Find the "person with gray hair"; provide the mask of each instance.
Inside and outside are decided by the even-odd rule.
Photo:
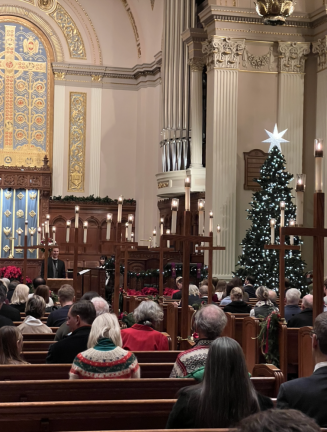
[[[135,323],[131,328],[123,329],[121,332],[123,343],[123,348],[132,351],[140,351],[169,350],[168,338],[154,328],[158,322],[163,321],[163,312],[160,306],[153,301],[147,300],[149,301],[143,301],[133,312]]]
[[[93,304],[96,310],[96,315],[97,317],[105,313],[109,313],[109,306],[107,301],[101,297],[99,296],[100,297],[95,297],[91,299],[91,301]]]
[[[298,289],[294,288],[289,288],[286,293],[286,302],[284,310],[286,323],[287,322],[295,315],[301,312],[301,310],[299,306],[299,302],[301,295],[300,291]]]
[[[204,305],[195,315],[193,326],[194,330],[199,336],[194,346],[190,349],[179,354],[170,375],[170,378],[174,378],[193,377],[196,372],[203,368],[205,365],[209,349],[213,341],[221,335],[227,323],[227,319],[225,314],[222,309],[215,305]]]
[[[7,298],[7,294],[5,286],[2,283],[0,286],[0,311]],[[13,321],[9,318],[5,316],[0,315],[0,328],[6,326],[14,326]]]
[[[294,328],[298,328],[302,327],[311,326],[313,325],[313,295],[310,294],[303,297],[301,307],[301,312],[290,319],[287,325],[287,327]]]
[[[266,318],[274,311],[279,312],[279,309],[273,303],[270,298],[270,291],[267,287],[263,286],[261,286],[257,288],[256,292],[256,296],[258,299],[258,301],[253,308],[250,313],[250,316],[253,316],[257,318]]]

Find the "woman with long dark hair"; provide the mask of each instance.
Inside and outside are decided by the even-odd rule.
[[[250,380],[245,361],[244,355],[240,346],[235,340],[227,337],[219,337],[211,344],[206,363],[203,382],[197,385],[187,387],[180,390],[178,399],[171,412],[167,424],[166,429],[211,428],[226,428],[233,427],[244,418],[260,410],[257,394]]]

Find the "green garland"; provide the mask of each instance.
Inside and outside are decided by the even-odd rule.
[[[83,202],[87,203],[90,202],[98,204],[118,204],[118,200],[117,199],[113,200],[107,196],[103,198],[99,197],[95,197],[93,194],[87,197],[83,197],[71,195],[67,195],[63,197],[61,196],[54,196],[50,197],[50,200],[54,201],[75,202]],[[124,199],[123,204],[135,205],[136,204],[136,200],[132,199]]]
[[[269,316],[260,323],[261,330],[258,336],[261,346],[262,352],[266,359],[267,363],[272,364],[279,368],[279,354],[278,331],[279,323],[281,320],[281,316],[277,311],[273,311]]]

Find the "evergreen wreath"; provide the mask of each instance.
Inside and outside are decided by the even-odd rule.
[[[262,352],[268,364],[272,364],[279,368],[279,353],[278,332],[279,322],[281,322],[281,316],[277,311],[273,311],[267,318],[260,322],[261,329],[258,338],[261,344]]]

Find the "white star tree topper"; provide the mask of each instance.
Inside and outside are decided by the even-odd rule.
[[[290,142],[288,141],[283,138],[282,138],[287,131],[288,129],[285,130],[281,132],[278,132],[278,128],[276,123],[275,126],[274,131],[273,133],[266,130],[265,130],[269,137],[267,140],[263,141],[263,143],[270,143],[269,153],[275,146],[282,152],[280,144],[282,143],[286,143]]]

